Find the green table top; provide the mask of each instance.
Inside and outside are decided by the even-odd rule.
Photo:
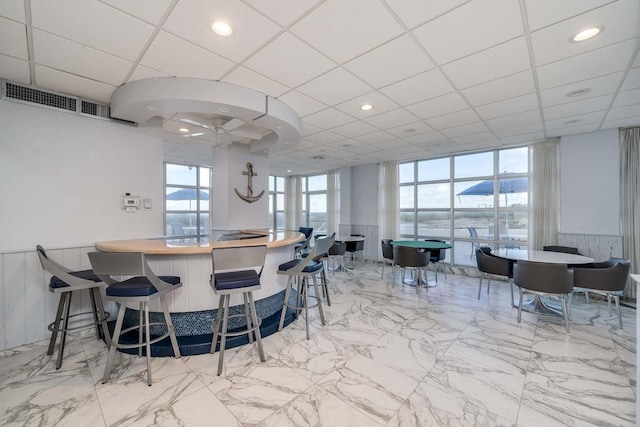
[[[446,243],[418,240],[419,241],[409,240],[403,240],[401,241],[392,241],[391,245],[405,246],[408,247],[424,249],[448,249],[453,248],[451,244]]]

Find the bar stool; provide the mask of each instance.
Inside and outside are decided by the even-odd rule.
[[[265,359],[260,330],[261,319],[257,317],[253,295],[253,290],[259,290],[261,286],[260,279],[263,268],[267,250],[267,245],[235,248],[212,248],[212,259],[213,273],[211,277],[210,284],[215,294],[220,296],[219,305],[215,322],[212,327],[213,335],[210,353],[214,354],[219,336],[220,340],[219,350],[220,352],[217,375],[221,375],[226,341],[226,336],[236,336],[247,334],[249,343],[253,343],[253,334],[257,344],[260,359],[263,363]],[[229,315],[231,294],[242,294],[244,302],[244,313]],[[246,328],[236,331],[228,332],[229,317],[241,317],[244,316],[246,321]],[[220,327],[222,320],[222,330]]]
[[[52,332],[48,349],[47,355],[53,355],[58,334],[61,334],[56,365],[56,370],[61,368],[67,332],[84,329],[94,326],[96,331],[96,336],[99,341],[103,335],[109,347],[111,342],[107,325],[109,313],[105,313],[100,288],[106,284],[90,270],[72,271],[50,259],[42,246],[37,245],[36,250],[43,268],[52,275],[49,285],[49,291],[55,294],[61,294],[55,320],[46,327]],[[70,310],[73,293],[88,289],[93,311],[78,313],[71,315]],[[86,315],[93,314],[93,322],[69,327],[69,318]]]
[[[102,383],[108,383],[116,349],[138,348],[138,355],[142,357],[142,348],[145,348],[147,363],[147,383],[150,387],[152,383],[151,372],[151,345],[169,336],[176,359],[181,357],[172,321],[168,309],[166,294],[182,286],[180,276],[156,276],[147,263],[143,253],[134,252],[130,253],[114,253],[92,252],[88,255],[95,273],[108,285],[105,299],[119,303],[119,309]],[[139,321],[138,325],[122,329],[127,303],[139,303]],[[165,322],[149,322],[149,301],[158,297],[164,314]],[[120,343],[120,338],[127,332],[138,329],[138,343],[129,344]],[[167,332],[152,338],[150,331],[150,326],[166,326]],[[111,276],[134,276],[122,281],[114,280]]]
[[[324,265],[322,260],[317,260],[316,258],[328,252],[334,241],[333,237],[326,237],[317,239],[309,254],[305,257],[301,259],[295,259],[280,265],[277,273],[288,275],[288,279],[278,331],[283,329],[286,312],[288,307],[292,308],[296,310],[296,314],[304,308],[305,314],[306,337],[309,339],[309,325],[308,308],[318,307],[322,326],[326,324],[316,276],[324,271]],[[308,302],[308,278],[312,277],[315,295],[311,297],[316,299],[316,304],[310,306]],[[295,305],[289,305],[289,299],[294,281],[294,278],[298,286],[298,290]]]

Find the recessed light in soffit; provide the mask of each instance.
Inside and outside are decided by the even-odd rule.
[[[570,42],[575,42],[573,43],[582,42],[588,40],[594,37],[599,34],[604,30],[604,26],[594,26],[596,27],[591,27],[583,30],[579,32],[570,38]]]
[[[212,21],[210,24],[210,29],[216,34],[224,37],[228,37],[232,35],[233,34],[233,30],[231,26],[227,23],[223,21],[217,20],[219,21]]]

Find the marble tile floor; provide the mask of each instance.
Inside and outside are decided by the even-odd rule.
[[[146,386],[146,359],[119,353],[110,383],[100,383],[107,356],[104,344],[85,334],[74,335],[69,339],[62,368],[56,372],[53,358],[46,355],[46,341],[0,352],[0,425],[43,426],[377,426],[514,426],[579,426],[594,425],[633,426],[636,422],[635,405],[636,311],[623,306],[623,331],[602,300],[586,304],[583,296],[574,298],[570,335],[566,333],[561,318],[524,313],[521,325],[516,322],[517,310],[510,306],[508,283],[492,280],[491,292],[477,299],[478,278],[458,275],[439,276],[439,287],[417,289],[380,276],[380,266],[358,263],[354,271],[329,275],[332,306],[325,309],[328,325],[322,328],[317,315],[312,316],[312,340],[305,340],[303,317],[282,332],[263,339],[267,360],[260,364],[255,344],[226,351],[223,376],[216,376],[218,354],[181,357],[152,359],[153,386]]]

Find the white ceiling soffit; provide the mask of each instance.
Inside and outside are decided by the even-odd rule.
[[[143,123],[154,117],[168,118],[177,113],[198,113],[206,115],[220,115],[239,119],[249,124],[271,131],[260,139],[251,141],[250,151],[263,151],[279,142],[296,143],[301,139],[300,119],[294,110],[283,102],[255,90],[219,81],[191,78],[167,77],[138,80],[121,86],[114,91],[111,98],[111,116],[120,119]]]

